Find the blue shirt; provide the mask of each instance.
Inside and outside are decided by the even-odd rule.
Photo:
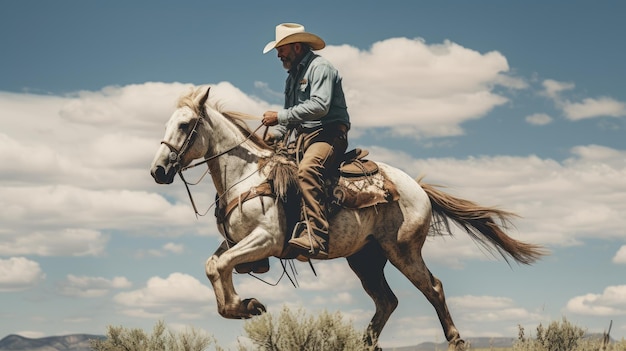
[[[313,128],[330,123],[341,122],[350,128],[350,121],[342,85],[342,80],[337,70],[329,61],[309,51],[295,68],[290,70],[285,87],[285,98],[284,109],[278,112],[279,131],[284,134],[287,128],[294,128],[300,126],[307,128]]]

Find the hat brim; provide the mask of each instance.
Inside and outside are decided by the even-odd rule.
[[[267,44],[263,50],[263,55],[275,48],[283,45],[300,42],[310,45],[313,50],[320,50],[325,47],[325,43],[323,39],[316,35],[309,33],[304,32],[300,33],[295,33],[288,36],[279,41],[271,41]]]

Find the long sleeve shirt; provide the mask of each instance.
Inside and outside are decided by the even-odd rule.
[[[328,123],[341,122],[350,128],[350,120],[343,91],[341,78],[338,72],[330,62],[324,58],[309,51],[296,67],[291,69],[287,78],[285,88],[285,98],[284,109],[278,111],[278,130],[282,135],[289,128],[301,126],[305,128],[314,128]]]

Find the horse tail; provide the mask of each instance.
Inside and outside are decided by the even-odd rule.
[[[470,201],[455,197],[440,190],[434,185],[423,183],[418,178],[417,183],[424,189],[430,199],[434,221],[432,227],[436,234],[447,234],[452,235],[449,220],[467,232],[471,238],[491,252],[497,251],[510,266],[509,258],[513,258],[517,262],[530,265],[548,253],[542,246],[516,240],[507,235],[504,230],[511,226],[511,219],[518,216],[514,213],[491,207],[484,207]],[[497,224],[494,218],[501,224]]]

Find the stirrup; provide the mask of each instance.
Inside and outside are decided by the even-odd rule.
[[[300,230],[301,226],[305,226],[310,245],[310,247],[308,251],[309,254],[315,254],[315,252],[313,246],[313,238],[311,232],[310,224],[307,220],[303,220],[296,223],[292,232],[292,234],[290,240],[296,239],[302,236],[303,235],[295,236],[299,233],[305,232]]]
[[[324,258],[328,257],[328,235],[324,233],[318,233],[311,229],[309,221],[300,221],[295,224],[289,244],[291,246],[298,250],[305,251],[309,258]],[[306,226],[306,230],[302,230],[301,226]],[[301,233],[300,235],[296,236],[296,233]],[[306,231],[306,238],[304,233]],[[306,246],[308,246],[308,251],[306,247]]]

